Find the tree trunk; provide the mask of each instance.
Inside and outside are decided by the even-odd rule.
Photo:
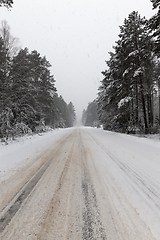
[[[139,80],[136,80],[136,113],[135,120],[136,126],[137,128],[139,123],[138,110],[138,103],[139,105],[138,96],[138,82],[137,81]]]
[[[143,109],[144,119],[145,129],[145,133],[148,134],[148,127],[147,118],[146,109],[144,96],[142,92],[141,91],[142,103]]]
[[[151,95],[147,95],[147,99],[148,109],[148,122],[150,127],[153,127],[153,113],[152,104],[152,100]]]
[[[145,133],[148,134],[148,125],[147,118],[146,107],[144,93],[143,81],[143,77],[144,76],[140,75],[140,88],[142,101],[143,113],[144,119],[145,129]]]
[[[159,91],[159,107],[158,105],[159,109],[159,126],[160,124],[160,88]]]

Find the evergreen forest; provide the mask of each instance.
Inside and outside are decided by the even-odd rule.
[[[82,113],[82,123],[84,126],[99,127],[99,118],[97,110],[97,103],[96,98],[95,100],[89,103],[88,104],[86,111],[85,108]]]
[[[154,9],[157,9],[157,13],[148,21],[145,17],[141,17],[139,13],[134,11],[124,20],[124,24],[120,28],[118,39],[113,47],[113,52],[108,53],[110,57],[106,64],[106,70],[102,71],[103,77],[98,92],[97,102],[98,106],[97,110],[98,112],[100,121],[104,129],[121,132],[130,133],[155,133],[159,132],[160,124],[160,0],[151,0]]]
[[[61,127],[72,127],[75,120],[75,110],[71,101],[68,105],[65,101],[62,96],[58,96],[54,77],[50,72],[51,65],[44,55],[43,57],[35,50],[29,52],[28,48],[23,49],[19,48],[17,38],[14,38],[10,33],[10,28],[6,21],[3,21],[0,30],[0,138],[5,141],[10,137],[13,138],[17,135],[27,133],[40,132],[45,131],[46,127],[56,128]]]

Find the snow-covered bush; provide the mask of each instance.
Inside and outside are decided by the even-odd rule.
[[[35,132],[38,133],[45,132],[46,130],[45,122],[44,118],[42,118],[39,123],[39,125],[35,127]]]
[[[28,133],[31,134],[32,134],[32,131],[25,123],[21,122],[22,123],[17,123],[14,128],[15,132],[15,134],[19,136],[19,135],[23,135]]]

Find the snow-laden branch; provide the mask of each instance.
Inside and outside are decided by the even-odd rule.
[[[122,99],[121,99],[118,104],[118,108],[120,108],[126,104],[124,103],[129,103],[127,102],[131,101],[132,98],[130,97],[126,97]]]

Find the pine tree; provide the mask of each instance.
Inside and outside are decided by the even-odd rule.
[[[40,54],[36,51],[32,51],[29,57],[30,58],[31,70],[31,80],[36,90],[36,97],[38,102],[37,107],[37,111],[45,118],[46,124],[50,124],[51,120],[52,119],[54,114],[52,104],[53,106],[53,97],[56,92],[55,83],[54,77],[50,74],[50,70],[51,64],[47,61],[46,57],[40,57]]]
[[[148,25],[149,29],[152,34],[152,35],[155,39],[154,50],[157,55],[160,56],[160,1],[158,0],[151,0],[151,1],[153,5],[153,9],[157,9],[158,7],[158,12],[152,17],[150,19]]]
[[[110,53],[110,60],[106,62],[109,69],[102,73],[105,77],[102,82],[102,87],[100,87],[99,98],[98,96],[99,107],[102,111],[101,118],[109,118],[112,123],[109,127],[115,127],[124,131],[128,128],[140,128],[140,119],[142,119],[142,123],[145,127],[145,132],[148,132],[149,125],[153,126],[152,97],[153,85],[152,78],[152,74],[154,66],[152,49],[153,47],[153,42],[148,34],[147,21],[145,18],[141,18],[137,12],[132,12],[127,19],[124,20],[124,25],[120,27],[119,40],[115,43],[118,44],[114,47],[115,53]],[[105,111],[109,111],[105,117]]]
[[[53,117],[54,113],[53,108],[53,96],[56,91],[55,84],[54,86],[55,81],[49,70],[50,66],[51,66],[44,56],[43,59],[38,52],[34,51],[29,53],[27,48],[23,49],[25,50],[21,49],[17,56],[13,58],[13,61],[10,74],[11,83],[12,99],[14,113],[17,122],[22,122],[29,126],[33,131],[36,126],[40,123],[42,118],[48,124],[53,123]]]
[[[1,92],[0,97],[0,108],[1,112],[3,108],[4,107],[5,95],[5,82],[4,69],[3,67],[4,63],[3,58],[4,60],[3,55],[4,57],[3,46],[3,41],[1,37],[0,38],[0,94]]]
[[[73,103],[71,102],[67,105],[68,111],[68,121],[67,125],[68,127],[72,127],[74,124],[74,122],[76,119],[75,109]]]
[[[97,101],[95,100],[91,102],[88,105],[86,110],[83,110],[82,117],[82,122],[85,126],[98,127],[99,125],[99,120],[97,108]]]
[[[13,129],[14,121],[12,109],[11,88],[11,84],[9,76],[11,63],[13,55],[14,55],[16,47],[16,39],[11,36],[10,33],[10,29],[6,21],[2,21],[2,25],[0,29],[0,125],[1,135],[3,138],[8,137],[8,134],[12,134],[13,133]]]
[[[10,34],[10,29],[6,21],[3,21],[0,31],[0,104],[0,137],[4,138],[8,138],[9,134],[12,138],[15,134],[25,133],[29,131],[43,131],[46,124],[52,127],[68,127],[72,126],[75,119],[75,112],[73,104],[71,102],[68,104],[63,100],[62,96],[58,97],[57,91],[55,85],[55,80],[50,70],[51,65],[48,60],[35,50],[30,53],[27,48],[23,49],[20,49],[17,54],[16,38],[13,38]]]
[[[120,36],[125,43],[125,47],[130,49],[127,54],[125,63],[127,61],[130,67],[124,70],[128,73],[124,75],[131,74],[131,78],[133,83],[134,89],[132,89],[136,98],[135,102],[136,104],[136,124],[137,124],[139,108],[139,101],[142,105],[144,122],[145,126],[145,131],[148,132],[149,125],[153,125],[153,119],[151,97],[151,91],[152,83],[150,83],[152,68],[152,62],[153,58],[152,49],[153,44],[148,34],[147,24],[147,20],[144,18],[140,18],[137,12],[134,12],[129,15],[129,17],[126,21],[126,18],[124,24],[121,28],[121,32]]]

